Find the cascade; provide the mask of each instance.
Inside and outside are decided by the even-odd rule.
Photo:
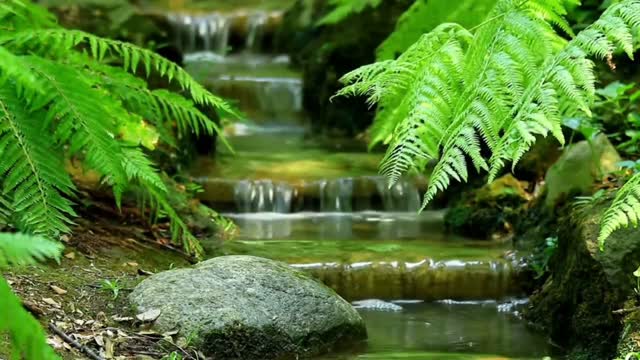
[[[280,260],[309,273],[349,300],[377,299],[394,302],[396,311],[382,312],[366,308],[360,309],[367,325],[374,348],[366,351],[380,355],[377,343],[397,351],[405,351],[416,359],[415,352],[437,349],[447,354],[458,351],[493,353],[524,358],[547,354],[544,339],[535,337],[519,322],[510,317],[523,293],[519,285],[524,266],[519,258],[508,257],[509,244],[479,242],[454,236],[444,230],[444,210],[420,210],[426,181],[418,177],[404,177],[392,185],[379,175],[377,167],[383,154],[366,151],[366,145],[353,139],[313,137],[303,109],[302,76],[291,68],[289,56],[269,53],[269,44],[281,13],[243,10],[193,15],[176,14],[169,16],[176,32],[176,45],[185,53],[186,69],[213,92],[232,101],[246,115],[247,121],[224,128],[227,140],[234,148],[233,154],[218,146],[215,158],[196,159],[191,175],[203,188],[200,199],[233,221],[239,229],[238,239],[224,243],[224,254],[248,254]],[[526,338],[528,348],[519,342]]]

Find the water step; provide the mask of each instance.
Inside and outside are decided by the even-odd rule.
[[[175,45],[185,53],[200,51],[208,51],[224,55],[230,50],[247,50],[255,52],[270,48],[275,32],[282,22],[283,11],[246,11],[242,10],[227,13],[217,12],[202,14],[174,13],[167,16],[173,26],[175,34]]]
[[[444,225],[443,221],[444,211],[404,212],[385,212],[368,211],[364,212],[310,212],[284,213],[222,213],[239,227],[239,239],[252,240],[300,240],[358,240],[419,239],[442,240],[450,237],[444,233]]]
[[[420,240],[362,240],[320,241],[299,240],[231,241],[226,243],[223,252],[229,254],[249,254],[284,261],[315,276],[348,300],[379,299],[385,300],[414,299],[429,301],[446,299],[461,300],[502,299],[506,297],[523,295],[517,281],[522,276],[523,264],[518,257],[508,253],[508,247],[504,245],[469,241],[458,239],[437,240],[425,238]]]
[[[202,185],[205,191],[198,195],[202,201],[223,212],[255,213],[261,212],[289,213],[307,211],[332,212],[351,212],[377,210],[400,212],[417,212],[421,204],[421,195],[425,187],[424,179],[402,179],[390,188],[383,177],[375,176],[362,176],[344,178],[291,182],[269,180],[240,180],[236,181],[203,177],[197,177],[193,179]]]

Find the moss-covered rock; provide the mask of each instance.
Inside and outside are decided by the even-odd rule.
[[[448,230],[454,233],[476,239],[488,239],[494,234],[502,232],[509,232],[515,219],[518,215],[520,206],[526,203],[531,197],[525,189],[525,184],[521,182],[510,174],[508,174],[477,190],[471,191],[460,199],[457,203],[448,210],[445,216],[445,225]]]
[[[573,209],[567,216],[560,220],[558,246],[550,267],[551,275],[540,291],[533,295],[530,308],[525,312],[525,316],[548,330],[553,341],[571,352],[571,359],[610,359],[615,356],[616,346],[623,330],[622,316],[613,312],[618,309],[623,308],[626,300],[632,295],[635,284],[632,273],[640,263],[640,231],[631,229],[616,232],[607,241],[604,251],[600,251],[597,240],[601,216],[610,203],[608,200],[597,204],[591,204],[579,209]]]
[[[579,195],[588,192],[596,181],[601,179],[606,174],[616,170],[621,159],[615,148],[604,134],[600,134],[590,141],[581,141],[567,147],[562,155],[554,165],[548,170],[545,180],[547,193],[545,202],[548,207],[552,207],[562,201],[573,195]]]
[[[154,275],[137,286],[129,299],[140,313],[156,308],[162,312],[153,325],[158,331],[167,331],[178,328],[183,335],[195,334],[199,349],[217,359],[268,359],[286,356],[308,357],[358,342],[366,338],[366,330],[362,319],[352,306],[330,289],[309,276],[282,263],[252,256],[223,256],[203,262],[193,268],[167,271]]]
[[[358,67],[375,61],[375,49],[394,29],[397,18],[412,4],[411,0],[384,1],[378,6],[352,15],[336,25],[316,26],[316,22],[331,9],[326,0],[299,0],[285,15],[283,24],[278,36],[279,50],[289,53],[296,64],[302,68],[304,85],[303,90],[303,103],[312,120],[314,126],[318,129],[338,129],[348,134],[356,133],[366,128],[372,121],[376,109],[366,104],[363,98],[342,98],[330,99],[341,86],[337,80],[344,74]]]

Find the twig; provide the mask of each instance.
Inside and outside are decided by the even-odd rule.
[[[640,306],[636,306],[629,308],[625,308],[612,311],[613,314],[626,314],[634,312],[640,310]]]
[[[48,327],[57,335],[70,345],[76,348],[80,351],[84,353],[90,358],[94,360],[104,360],[104,359],[85,346],[79,343],[53,324],[49,323]]]

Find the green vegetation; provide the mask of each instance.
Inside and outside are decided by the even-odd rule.
[[[337,95],[365,95],[370,103],[378,104],[378,114],[372,130],[374,143],[384,142],[390,144],[380,169],[393,183],[409,170],[423,171],[428,160],[437,159],[424,200],[423,208],[440,192],[449,187],[451,180],[466,181],[469,177],[467,156],[476,171],[487,171],[491,182],[509,162],[514,167],[540,136],[552,135],[563,145],[562,118],[581,114],[592,115],[591,107],[595,97],[595,76],[591,56],[610,62],[615,53],[623,52],[633,59],[634,35],[640,28],[640,2],[633,0],[622,1],[609,7],[598,20],[567,41],[556,32],[558,28],[566,35],[574,35],[564,18],[566,1],[552,0],[527,1],[499,0],[482,25],[468,30],[459,24],[443,24],[422,37],[396,60],[387,60],[368,65],[347,74],[341,79],[346,85]],[[640,213],[640,176],[635,175],[624,185],[601,222],[600,244],[614,231],[629,224],[637,224]],[[482,153],[483,145],[491,151],[488,161]]]
[[[65,169],[65,160],[79,160],[86,170],[94,170],[100,174],[102,183],[111,187],[118,207],[124,193],[130,191],[140,195],[151,208],[151,218],[157,218],[160,213],[170,219],[172,240],[181,243],[187,252],[197,256],[202,254],[200,244],[167,200],[167,188],[144,150],[152,150],[161,143],[176,147],[176,136],[185,137],[192,133],[212,135],[219,131],[218,126],[201,112],[195,104],[228,113],[234,112],[224,101],[208,92],[179,67],[150,51],[126,43],[97,37],[81,31],[61,29],[45,10],[33,4],[19,0],[12,0],[0,7],[0,20],[4,29],[0,38],[0,119],[0,147],[4,155],[0,163],[1,172],[8,175],[2,179],[2,193],[0,210],[6,221],[20,230],[53,238],[60,234],[68,233],[75,215],[71,199],[77,191]],[[163,89],[151,90],[138,74],[158,76],[179,86],[183,95]]]
[[[0,327],[0,334],[10,334],[13,351],[13,359],[32,359],[53,360],[58,358],[50,347],[46,344],[44,333],[37,321],[24,309],[21,302],[14,294],[6,281],[0,276]],[[0,269],[5,269],[9,266],[32,264],[48,258],[58,259],[62,248],[60,245],[44,238],[19,234],[0,233]]]

